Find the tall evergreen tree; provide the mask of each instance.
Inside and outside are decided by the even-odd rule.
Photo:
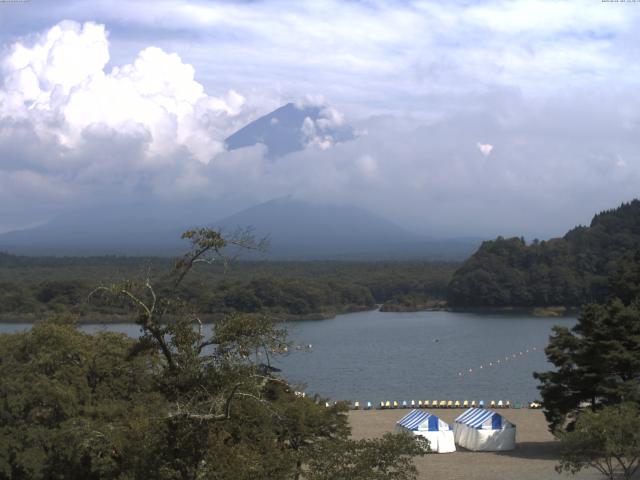
[[[640,255],[622,258],[616,273],[610,280],[609,300],[603,304],[591,304],[584,306],[577,323],[573,328],[555,327],[546,351],[549,361],[556,366],[557,370],[533,374],[541,383],[540,390],[543,398],[546,416],[552,430],[556,430],[574,422],[582,407],[587,405],[594,411],[602,406],[628,402],[640,402],[640,288]]]

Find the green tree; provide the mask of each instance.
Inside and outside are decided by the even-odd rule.
[[[412,457],[424,455],[428,450],[428,440],[419,441],[409,435],[397,434],[386,434],[381,438],[377,439],[330,441],[324,441],[318,444],[312,457],[309,462],[305,478],[309,480],[413,480],[417,478],[417,471]]]
[[[155,390],[149,372],[155,368],[156,360],[152,354],[128,359],[128,354],[134,342],[124,335],[104,332],[90,335],[78,331],[67,318],[38,323],[29,332],[0,335],[0,472],[0,479],[87,479],[120,478],[126,474],[143,473],[147,468],[145,462],[148,457],[143,450],[147,437],[146,426],[150,410],[161,416],[165,409],[163,399]]]
[[[609,290],[625,304],[629,304],[640,296],[640,251],[636,251],[633,256],[629,255],[625,256],[617,265],[616,272],[609,280]]]
[[[606,407],[596,412],[586,411],[580,414],[573,430],[561,434],[562,454],[560,462],[556,469],[559,473],[564,471],[574,474],[585,468],[594,468],[610,479],[622,478],[626,480],[630,480],[638,469],[640,465],[640,409],[637,404],[631,403]]]
[[[595,411],[601,406],[640,401],[640,298],[626,295],[627,304],[618,298],[620,285],[627,285],[630,280],[628,269],[624,269],[625,283],[617,275],[611,279],[611,299],[605,304],[592,304],[584,306],[577,323],[572,329],[556,326],[545,351],[550,362],[556,366],[556,370],[533,374],[541,382],[540,389],[547,419],[553,431],[560,429],[568,422],[570,426],[585,404]],[[625,287],[621,293],[629,291]]]
[[[276,403],[280,419],[278,430],[279,441],[291,452],[292,458],[295,463],[293,479],[298,480],[303,473],[303,467],[317,455],[318,445],[324,442],[340,442],[346,439],[350,432],[346,416],[347,406],[343,403],[338,403],[326,408],[324,399],[318,397],[314,398],[297,397],[281,385],[274,385],[271,398]]]
[[[564,327],[554,327],[554,333],[545,351],[550,362],[556,366],[558,370],[533,374],[541,383],[540,390],[542,395],[546,416],[553,430],[564,425],[568,419],[571,423],[584,404],[588,404],[593,411],[600,405],[609,405],[627,401],[640,401],[639,381],[640,367],[640,309],[636,303],[626,307],[621,301],[616,299],[606,305],[589,305],[584,308],[576,326],[570,330]]]

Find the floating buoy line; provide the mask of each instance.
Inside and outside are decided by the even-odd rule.
[[[309,344],[298,345],[294,345],[290,348],[286,345],[280,348],[274,348],[269,351],[264,353],[269,353],[282,355],[286,355],[290,354],[293,350],[297,351],[308,352],[313,352],[313,345],[309,343]],[[257,349],[256,354],[259,357],[263,356],[263,352]]]
[[[516,401],[491,400],[486,403],[482,400],[476,401],[462,400],[430,400],[393,401],[380,401],[379,405],[370,401],[361,403],[357,401],[348,403],[348,408],[356,410],[401,409],[413,408],[448,409],[485,408],[492,409],[518,409],[522,408],[537,409],[543,408],[539,401],[522,402]],[[497,359],[487,361],[475,368],[471,367],[457,373],[458,378],[472,375],[484,370],[512,363],[521,357],[544,351],[543,347],[533,346],[524,350],[511,353]],[[292,349],[309,352],[314,348],[312,344],[294,345]],[[325,407],[331,407],[339,402],[325,402]],[[295,396],[305,397],[307,393],[296,391]],[[285,346],[280,353],[289,353],[289,349]],[[434,339],[434,342],[439,342],[439,339]]]
[[[527,349],[506,355],[498,359],[485,362],[478,367],[474,368],[470,368],[457,372],[456,378],[472,375],[482,370],[501,366],[533,353],[544,351],[544,349],[539,347],[534,346]]]

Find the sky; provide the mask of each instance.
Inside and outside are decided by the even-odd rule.
[[[593,0],[435,1],[149,1],[32,1],[0,2],[0,232],[37,225],[82,207],[108,213],[187,211],[196,216],[217,216],[285,195],[321,203],[358,205],[391,219],[409,230],[437,237],[517,235],[542,238],[560,235],[575,225],[588,223],[593,214],[637,197],[640,177],[640,3]],[[223,140],[242,126],[288,102],[320,106],[334,118],[353,127],[357,138],[346,142],[309,143],[305,149],[273,160],[260,145],[228,152]]]

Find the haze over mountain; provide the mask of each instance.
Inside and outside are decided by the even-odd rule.
[[[313,144],[325,149],[336,143],[350,140],[355,137],[352,128],[346,124],[342,114],[327,106],[311,105],[289,103],[255,120],[228,137],[225,141],[228,150],[234,150],[255,145],[259,143],[266,146],[268,158],[280,157],[293,152],[304,150],[308,145]]]
[[[180,255],[188,246],[179,237],[183,231],[194,226],[208,224],[222,228],[230,234],[238,228],[252,227],[256,237],[270,237],[270,246],[266,254],[243,255],[249,258],[292,260],[316,259],[359,260],[384,259],[462,259],[471,254],[480,243],[480,239],[433,240],[410,232],[383,217],[356,207],[314,203],[283,197],[246,209],[212,223],[202,217],[199,221],[186,219],[175,214],[138,216],[134,213],[122,212],[117,215],[98,214],[94,211],[82,211],[58,218],[46,224],[29,229],[15,231],[0,235],[0,250],[12,253],[39,255]]]
[[[58,217],[47,223],[29,229],[17,230],[0,235],[0,251],[26,255],[82,256],[103,255],[133,255],[137,256],[158,255],[174,255],[188,248],[187,244],[179,239],[182,230],[174,217],[168,219],[153,215],[141,215],[137,212],[122,212],[117,215],[103,213],[92,210],[80,210]]]
[[[344,259],[355,260],[427,258],[432,259],[462,259],[471,254],[480,243],[480,239],[433,240],[408,231],[385,218],[357,207],[310,203],[286,197],[270,201],[245,210],[219,221],[215,225],[231,231],[238,227],[252,226],[256,237],[269,236],[270,247],[266,257],[280,259]]]

